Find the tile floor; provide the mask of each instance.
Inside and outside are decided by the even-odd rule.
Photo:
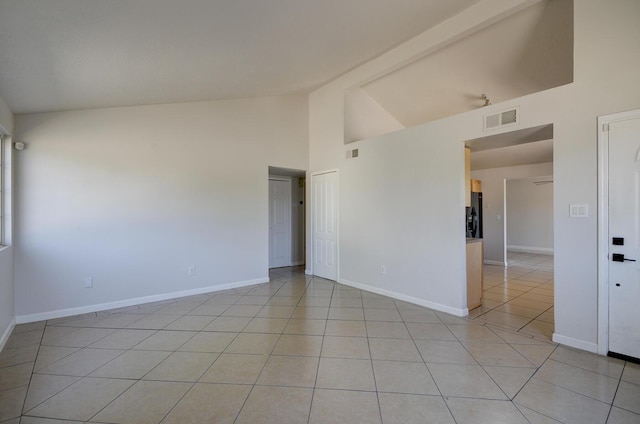
[[[476,321],[540,338],[550,341],[554,330],[554,309],[553,256],[545,254],[534,254],[508,251],[508,268],[491,265],[484,265],[484,274],[482,306],[471,311],[470,316]]]
[[[487,321],[462,319],[323,280],[304,276],[300,267],[273,270],[271,283],[136,307],[17,326],[0,356],[0,424],[126,423],[458,423],[612,423],[640,423],[640,366],[559,346],[536,334],[512,331]]]

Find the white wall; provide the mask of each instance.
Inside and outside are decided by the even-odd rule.
[[[553,253],[553,184],[533,184],[542,179],[519,179],[517,180],[507,180],[506,186],[507,212],[507,246],[508,250],[536,253]]]
[[[637,19],[640,14],[640,2],[633,0],[602,1],[598,0],[582,0],[574,3],[575,24],[574,53],[574,83],[430,123],[420,127],[420,134],[409,129],[410,136],[399,133],[385,137],[386,145],[415,136],[413,142],[402,144],[405,157],[437,155],[446,145],[487,135],[482,128],[482,115],[513,106],[520,106],[521,122],[516,129],[554,123],[554,167],[555,309],[555,341],[593,351],[597,349],[597,217],[594,212],[589,218],[569,219],[568,208],[569,203],[591,204],[590,211],[597,211],[597,116],[640,107],[640,86],[637,82],[640,65],[639,45],[640,31]],[[310,95],[310,171],[344,167],[345,147],[343,137],[344,91],[412,60],[446,42],[529,3],[525,1],[482,0],[470,9],[326,85]],[[340,263],[356,262],[361,268],[352,270],[349,277],[364,284],[377,285],[365,271],[377,265],[382,258],[370,258],[365,251],[356,248],[362,242],[343,229],[350,215],[358,215],[362,221],[359,225],[377,233],[384,232],[388,224],[381,215],[362,208],[346,213],[341,205]],[[372,167],[357,175],[341,174],[341,200],[354,194],[347,179],[360,178],[370,182],[371,198],[382,198],[389,192],[388,200],[402,204],[420,193],[400,188],[410,186],[406,181],[376,179],[377,170]],[[430,284],[448,299],[455,299],[463,282],[444,267],[433,267],[428,281],[417,278],[410,289],[416,291],[421,285]],[[436,208],[445,208],[451,215],[462,214],[462,148],[459,159],[443,157],[450,168],[460,167],[460,174],[446,173],[460,188],[460,201],[447,197],[431,199]],[[464,244],[446,244],[441,250],[436,247],[442,238],[431,239],[430,261],[447,263],[453,259],[459,269],[464,267]],[[396,258],[411,257],[423,247],[417,238],[390,237],[398,250]],[[402,219],[414,224],[438,217],[440,213],[427,209],[407,209]],[[454,220],[439,223],[441,232],[462,238],[462,216],[458,225]],[[375,139],[357,143],[371,156],[379,155],[380,149],[390,149]],[[388,175],[398,171],[399,162],[391,162],[381,175]],[[393,281],[400,271],[388,270],[386,280]],[[429,147],[418,147],[422,141]]]
[[[344,137],[346,143],[373,137],[402,129],[405,127],[361,88],[356,87],[345,92],[344,99],[345,116]]]
[[[268,166],[307,169],[307,99],[303,96],[290,96],[26,115],[16,117],[17,137],[29,145],[17,158],[16,214],[19,218],[15,235],[16,314],[21,321],[108,307],[126,301],[188,291],[195,292],[236,284],[267,281],[268,275]],[[94,277],[94,288],[83,288],[84,277]],[[188,266],[197,266],[196,276],[187,276]]]
[[[504,180],[517,179],[543,175],[553,175],[553,163],[540,164],[515,166],[472,171],[471,175],[473,179],[477,179],[482,182],[483,202],[483,220],[484,260],[488,263],[504,264],[504,184]],[[553,204],[550,209],[553,210]]]
[[[14,288],[13,265],[13,246],[7,246],[5,247],[0,247],[0,350],[2,349],[13,327],[15,315],[14,306]],[[14,125],[14,119],[13,115],[8,107],[0,97],[0,133],[8,134],[12,134]],[[11,152],[10,145],[7,152]],[[5,184],[8,179],[5,178]],[[5,231],[10,229],[5,228]],[[4,214],[6,216],[6,210]]]

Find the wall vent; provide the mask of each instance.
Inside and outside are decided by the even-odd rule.
[[[359,155],[359,151],[356,147],[356,149],[351,149],[346,151],[346,158],[348,159],[353,158],[357,158]]]
[[[490,130],[503,127],[509,125],[513,125],[519,123],[519,108],[514,108],[490,115],[484,115],[484,130]]]

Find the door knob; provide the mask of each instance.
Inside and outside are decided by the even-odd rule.
[[[627,261],[634,262],[637,260],[633,259],[628,259],[624,257],[624,254],[613,253],[612,256],[612,261],[617,262],[622,262]]]

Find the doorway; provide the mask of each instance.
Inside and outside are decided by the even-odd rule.
[[[268,187],[269,197],[268,201],[269,243],[269,269],[305,265],[305,210],[306,206],[305,191],[305,178],[306,172],[302,170],[274,167],[269,167]]]
[[[598,353],[640,363],[640,311],[637,307],[640,297],[640,232],[638,222],[640,222],[640,110],[598,117],[599,181],[599,217],[598,276],[599,303],[598,314]],[[575,205],[576,213],[580,212],[579,205]]]
[[[313,275],[334,281],[338,281],[338,170],[312,174],[312,238]]]

